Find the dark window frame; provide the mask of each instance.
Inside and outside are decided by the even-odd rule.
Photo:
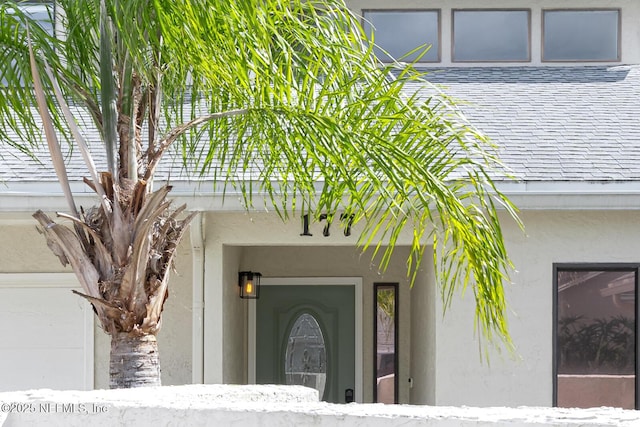
[[[396,13],[429,12],[435,12],[437,16],[437,60],[424,60],[423,58],[418,61],[418,64],[424,63],[433,64],[442,62],[442,13],[441,9],[435,8],[368,8],[366,9],[361,9],[361,24],[364,29],[365,22],[372,23],[365,18],[365,13],[369,13],[371,12],[378,13],[383,12]],[[385,61],[379,60],[384,63],[390,63],[389,61]],[[399,58],[393,58],[397,60]]]
[[[394,350],[395,354],[394,361],[394,403],[399,404],[399,327],[399,283],[389,282],[375,282],[373,288],[373,310],[374,314],[373,319],[373,402],[377,404],[377,350],[377,341],[378,327],[377,322],[378,292],[378,288],[392,288],[394,291],[394,305],[395,309],[394,314]]]
[[[450,55],[452,63],[530,63],[532,60],[532,8],[451,8],[451,27],[450,42],[451,48]],[[526,12],[527,16],[527,58],[520,60],[463,60],[455,59],[455,12],[513,12]]]
[[[622,58],[622,54],[621,50],[622,46],[622,8],[542,8],[541,13],[541,36],[540,38],[541,62],[545,63],[602,63],[621,62]],[[559,60],[553,60],[545,59],[544,51],[545,37],[545,14],[548,12],[572,12],[606,11],[614,11],[618,13],[617,32],[617,46],[616,59],[592,60],[569,60],[565,59]]]
[[[552,291],[553,295],[552,299],[553,303],[552,340],[552,406],[557,408],[558,388],[558,352],[557,339],[558,311],[558,273],[561,271],[620,271],[635,272],[635,289],[636,295],[635,308],[636,324],[635,339],[635,408],[640,410],[640,358],[638,354],[640,346],[640,328],[638,324],[640,321],[639,299],[640,263],[553,263],[553,282]]]

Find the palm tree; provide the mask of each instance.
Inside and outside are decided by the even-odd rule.
[[[456,287],[474,287],[478,330],[490,339],[498,335],[509,345],[502,283],[510,269],[497,212],[500,205],[516,218],[511,203],[495,187],[491,175],[499,164],[492,145],[457,113],[453,103],[424,81],[423,75],[407,63],[383,66],[376,59],[358,18],[339,0],[184,1],[168,0],[60,0],[55,3],[56,38],[11,1],[0,4],[0,49],[5,57],[0,63],[0,139],[28,153],[41,139],[41,126],[71,211],[60,215],[73,226],[59,224],[42,212],[34,213],[54,253],[73,268],[104,329],[112,338],[110,374],[112,388],[160,384],[156,342],[175,249],[192,217],[170,207],[168,186],[152,191],[154,173],[165,152],[175,145],[193,172],[209,176],[223,187],[239,187],[248,208],[257,189],[268,195],[274,209],[284,219],[301,213],[332,222],[338,212],[348,211],[351,224],[362,224],[358,244],[364,249],[373,247],[384,270],[402,229],[413,230],[413,241],[407,272],[414,278],[427,243],[434,244],[444,301],[448,306]],[[69,189],[59,138],[73,145],[83,154],[90,177],[84,181],[97,195],[97,206],[79,211]],[[78,126],[77,108],[100,133],[106,152],[107,170],[98,172],[83,136],[86,126]]]

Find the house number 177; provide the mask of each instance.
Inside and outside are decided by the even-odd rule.
[[[351,228],[355,215],[351,214],[344,213],[340,215],[340,219],[344,224],[344,236],[351,236]],[[309,213],[302,216],[303,221],[302,226],[303,230],[300,236],[314,236],[309,230],[309,226],[310,222]],[[319,222],[326,221],[326,223],[323,229],[323,236],[328,237],[330,234],[330,230],[331,222],[328,221],[328,214],[321,214],[319,217]]]

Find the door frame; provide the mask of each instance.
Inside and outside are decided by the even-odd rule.
[[[359,403],[363,403],[363,324],[362,313],[363,309],[362,292],[362,277],[262,277],[260,284],[262,286],[281,285],[288,286],[325,286],[329,285],[334,286],[339,285],[350,286],[354,286],[355,308],[354,306],[355,326],[355,401]],[[249,300],[248,325],[248,384],[255,384],[256,378],[256,299]]]

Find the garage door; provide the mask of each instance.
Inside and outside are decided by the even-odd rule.
[[[71,289],[77,288],[77,280],[73,274],[0,274],[0,391],[10,391],[40,388],[85,390],[93,388],[93,313],[90,305],[77,295],[72,294]]]

